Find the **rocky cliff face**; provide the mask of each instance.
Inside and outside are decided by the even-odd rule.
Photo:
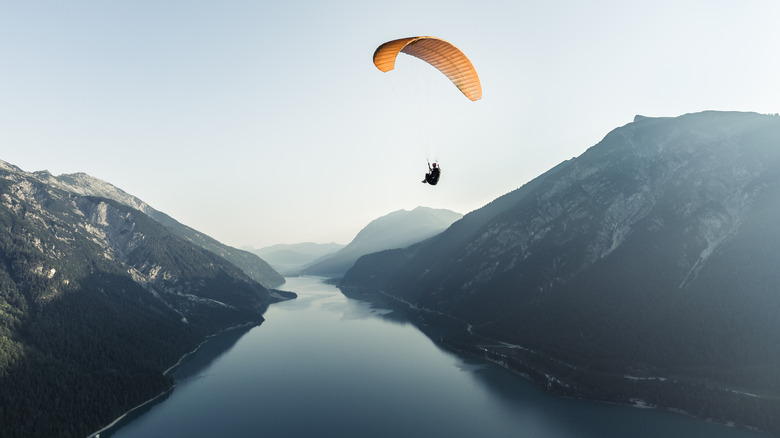
[[[40,171],[29,174],[34,178],[48,185],[73,193],[84,196],[92,196],[110,199],[140,211],[169,229],[172,233],[207,250],[219,255],[238,267],[251,278],[268,288],[276,287],[284,283],[284,278],[262,259],[255,254],[225,245],[210,237],[200,232],[180,223],[166,214],[153,208],[138,198],[129,194],[107,182],[83,173],[79,173],[55,176],[46,171]]]
[[[780,230],[774,225],[780,208],[780,117],[747,113],[706,112],[673,118],[637,118],[634,122],[615,130],[581,156],[561,164],[520,189],[463,218],[438,237],[408,249],[362,257],[341,281],[345,290],[379,290],[424,309],[448,315],[465,323],[469,329],[453,337],[453,343],[475,346],[513,363],[560,392],[629,402],[633,397],[725,420],[737,417],[766,426],[773,421],[745,419],[746,411],[733,406],[763,400],[765,409],[780,396],[780,377],[772,364],[780,363],[780,322],[775,315],[780,306]],[[746,389],[760,396],[730,403],[735,393]],[[700,408],[714,399],[724,403],[706,415]],[[499,341],[517,348],[484,348]],[[678,389],[658,389],[674,380]],[[709,380],[709,387],[694,384]]]

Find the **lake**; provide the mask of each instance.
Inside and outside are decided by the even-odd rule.
[[[173,391],[126,416],[110,429],[100,433],[101,438],[200,437],[509,437],[517,438],[656,437],[758,438],[765,435],[715,424],[664,411],[627,407],[559,397],[544,391],[522,377],[492,363],[473,357],[463,357],[441,348],[398,313],[372,303],[346,298],[338,289],[313,277],[289,278],[283,289],[299,293],[298,299],[271,305],[261,326],[235,330],[213,337],[171,372],[177,383]]]

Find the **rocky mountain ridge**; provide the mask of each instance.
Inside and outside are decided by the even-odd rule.
[[[207,235],[180,223],[168,215],[153,208],[140,199],[107,182],[84,173],[67,174],[56,176],[47,171],[37,171],[30,175],[44,183],[66,191],[85,196],[93,196],[111,199],[140,211],[163,225],[179,236],[207,250],[219,255],[243,270],[247,275],[267,288],[274,288],[284,283],[284,278],[264,261],[255,254],[225,245]]]
[[[671,118],[637,117],[634,122],[615,130],[580,156],[560,164],[524,186],[467,215],[438,236],[404,250],[387,251],[362,257],[341,281],[345,293],[383,293],[433,315],[444,315],[462,324],[444,342],[485,355],[521,371],[552,390],[566,394],[631,404],[640,402],[687,411],[693,415],[780,432],[775,413],[780,407],[780,376],[775,365],[780,362],[780,327],[775,315],[780,306],[780,273],[775,262],[780,259],[780,232],[775,224],[780,208],[780,117],[762,114],[708,111]]]

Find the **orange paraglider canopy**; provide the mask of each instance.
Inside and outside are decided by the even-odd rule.
[[[448,42],[441,39],[429,36],[417,36],[389,41],[379,46],[374,53],[373,62],[378,69],[384,72],[394,69],[396,57],[401,52],[414,56],[430,64],[447,76],[466,97],[473,101],[479,100],[483,95],[479,78],[474,67],[468,58],[456,47]]]

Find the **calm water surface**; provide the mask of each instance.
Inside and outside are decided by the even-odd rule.
[[[299,293],[299,299],[271,305],[263,325],[247,330],[237,330],[213,338],[172,372],[177,387],[165,397],[131,413],[110,430],[101,433],[101,437],[367,437],[511,437],[515,438],[656,437],[758,438],[764,435],[696,420],[677,414],[562,398],[549,394],[522,378],[491,363],[458,356],[440,348],[396,312],[344,297],[338,289],[315,278],[290,278],[283,288]]]

